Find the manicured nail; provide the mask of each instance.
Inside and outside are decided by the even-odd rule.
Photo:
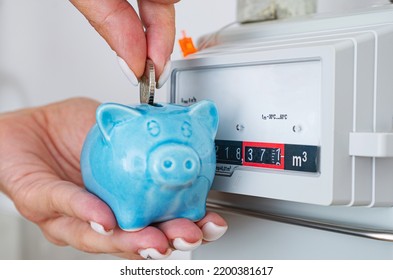
[[[191,251],[197,248],[198,247],[202,244],[202,240],[198,240],[198,241],[194,243],[190,243],[186,241],[182,238],[176,238],[175,240],[174,238],[173,244],[174,248],[181,251]]]
[[[127,64],[121,57],[117,56],[118,62],[122,71],[131,83],[132,85],[137,86],[139,83],[139,81],[134,73],[129,67]]]
[[[169,256],[172,252],[172,250],[168,248],[168,249],[165,254],[162,254],[157,250],[153,248],[148,248],[146,249],[142,249],[138,251],[139,255],[145,259],[152,259],[156,260],[163,259]]]
[[[203,237],[205,241],[214,241],[218,239],[224,235],[228,228],[227,226],[219,226],[215,224],[212,222],[208,222],[202,227]]]
[[[158,89],[162,87],[168,79],[170,75],[171,71],[171,62],[172,61],[168,60],[164,67],[163,71],[160,76],[157,83],[157,87]]]
[[[102,225],[92,221],[90,223],[91,228],[96,232],[102,235],[108,236],[113,234],[113,230],[106,231]]]

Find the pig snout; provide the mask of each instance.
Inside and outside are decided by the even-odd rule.
[[[188,187],[195,181],[199,174],[200,170],[200,160],[198,154],[191,148],[181,144],[169,143],[160,145],[150,153],[148,161],[148,168],[151,174],[153,181],[158,184],[167,187]]]

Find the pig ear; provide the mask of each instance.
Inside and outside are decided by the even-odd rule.
[[[216,105],[211,101],[205,100],[203,100],[189,107],[190,109],[189,114],[191,117],[196,119],[204,125],[208,130],[213,139],[214,138],[217,132],[219,119],[218,112]]]
[[[124,121],[132,119],[141,116],[141,113],[133,108],[118,104],[110,103],[106,103],[99,106],[96,111],[96,121],[99,128],[105,140],[108,142],[110,141],[111,132],[116,125]]]

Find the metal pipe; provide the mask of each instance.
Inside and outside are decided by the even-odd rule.
[[[242,208],[221,204],[217,202],[207,202],[207,208],[214,211],[231,214],[245,215],[251,217],[263,219],[283,223],[300,226],[343,234],[376,240],[383,241],[393,242],[393,231],[391,230],[374,229],[352,226],[344,225],[336,223],[315,220],[295,217],[278,214],[274,214],[266,212],[250,210]]]

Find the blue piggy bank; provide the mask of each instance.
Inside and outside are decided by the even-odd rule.
[[[83,180],[87,190],[95,194],[108,204],[113,212],[121,229],[128,231],[136,231],[152,223],[178,218],[187,218],[194,221],[201,219],[205,214],[206,199],[214,177],[216,161],[214,141],[218,126],[218,113],[215,104],[209,101],[201,101],[191,106],[187,107],[171,104],[157,104],[153,106],[145,104],[132,107],[110,103],[100,105],[96,112],[96,123],[87,135],[81,154],[81,168]]]

